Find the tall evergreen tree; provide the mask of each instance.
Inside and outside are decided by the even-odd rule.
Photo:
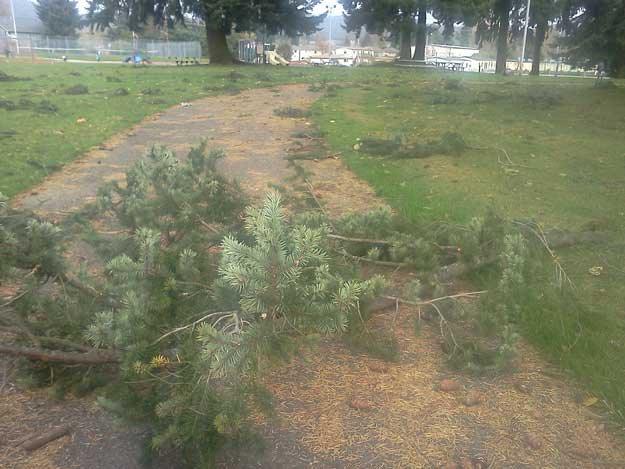
[[[341,0],[346,16],[345,23],[347,31],[360,31],[363,25],[367,32],[379,34],[385,31],[389,31],[399,38],[400,59],[411,59],[412,32],[414,28],[414,17],[416,9],[415,0]]]
[[[558,0],[532,0],[529,13],[528,30],[528,46],[525,57],[531,57],[532,61],[532,66],[530,74],[539,76],[543,45],[548,35],[552,23],[556,20],[558,11]],[[523,37],[526,20],[527,6],[527,2],[521,2],[515,5],[511,27],[511,35],[518,38]]]
[[[625,76],[625,0],[569,0],[564,3],[561,25],[566,35],[562,42],[565,47],[564,55],[568,62],[574,65],[589,67],[602,64],[609,73],[614,76]]]
[[[76,32],[80,25],[81,21],[76,2],[71,0],[37,0],[35,7],[39,18],[44,26],[46,34],[54,36],[76,36]]]
[[[233,57],[228,47],[226,38],[232,31],[241,32],[251,32],[260,29],[270,34],[284,33],[289,36],[313,33],[323,16],[312,16],[312,10],[321,0],[145,0],[91,0],[88,16],[91,22],[101,29],[108,27],[120,15],[127,17],[130,28],[135,30],[150,17],[154,17],[156,24],[163,24],[164,20],[172,24],[177,21],[182,22],[185,15],[192,15],[203,20],[205,24],[208,47],[208,53],[211,63],[233,63]]]

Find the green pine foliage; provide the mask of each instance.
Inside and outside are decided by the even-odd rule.
[[[153,147],[144,159],[137,163],[127,174],[125,183],[112,182],[98,192],[98,206],[101,212],[113,214],[122,225],[134,232],[141,227],[156,230],[163,238],[163,242],[169,244],[183,240],[189,233],[194,241],[198,236],[209,237],[208,233],[218,233],[220,226],[232,224],[236,221],[246,202],[238,185],[220,175],[216,169],[217,162],[225,156],[221,150],[207,151],[205,142],[189,152],[184,163],[178,160],[174,153],[163,147]]]
[[[52,36],[76,36],[76,31],[81,27],[81,18],[77,7],[77,3],[71,0],[38,0],[35,6],[38,15],[45,28],[46,34]]]
[[[256,372],[264,366],[265,359],[287,357],[290,345],[288,339],[315,334],[340,333],[346,331],[350,323],[360,320],[362,304],[376,296],[385,284],[379,276],[365,281],[343,278],[330,268],[328,254],[323,250],[324,234],[323,229],[313,229],[299,225],[289,226],[277,192],[270,192],[262,207],[248,209],[245,225],[246,234],[253,240],[249,245],[232,237],[224,238],[221,264],[219,270],[221,285],[234,291],[238,296],[238,306],[235,311],[221,317],[219,327],[204,325],[200,332],[206,358],[214,375],[222,376],[234,371]]]

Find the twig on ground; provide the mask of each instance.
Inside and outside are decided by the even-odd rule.
[[[328,234],[327,237],[333,239],[344,241],[360,243],[372,244],[385,245],[390,245],[391,243],[390,241],[378,239],[356,238],[344,236],[336,234]]]
[[[436,303],[443,300],[450,299],[456,301],[460,298],[471,298],[478,296],[487,292],[487,290],[480,290],[482,291],[466,292],[452,295],[448,295],[424,301],[412,301],[394,296],[382,296],[382,298],[396,301],[397,309],[400,303],[416,306],[418,310],[419,321],[421,317],[421,306],[431,306],[438,314],[440,321],[440,328],[442,337],[445,338],[445,325],[451,340],[454,345],[454,351],[461,348],[456,339],[450,324]]]
[[[231,316],[239,311],[227,311],[223,312],[219,312],[213,312],[206,315],[184,326],[181,326],[170,331],[164,334],[154,341],[151,345],[154,345],[160,342],[164,339],[179,332],[186,330],[195,326],[198,324],[218,315],[222,316],[212,325],[215,325],[219,322],[225,317]]]
[[[305,178],[304,180],[307,186],[308,190],[308,191],[315,202],[334,231],[336,231],[336,228],[332,222],[331,219],[328,214],[325,210],[323,206],[318,199],[314,192],[314,188],[312,183],[307,179]]]
[[[403,263],[388,261],[383,261],[371,259],[364,257],[353,255],[348,253],[344,250],[334,250],[338,253],[344,256],[360,262],[365,262],[387,267],[392,267],[399,268],[408,267],[411,265],[408,263]]]

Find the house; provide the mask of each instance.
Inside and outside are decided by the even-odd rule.
[[[426,58],[461,58],[459,57],[470,58],[481,51],[477,48],[452,45],[436,44],[430,44],[426,46],[425,54]]]
[[[333,57],[337,59],[339,65],[348,66],[352,66],[364,64],[369,64],[374,62],[376,57],[376,51],[372,48],[347,46],[343,46],[335,49]]]
[[[37,35],[44,34],[44,27],[39,18],[36,11],[35,6],[30,0],[0,0],[0,31],[14,36],[15,30],[12,13],[12,9],[15,14],[15,25],[19,34],[35,34]]]
[[[364,47],[343,46],[335,48],[331,53],[316,46],[294,46],[291,61],[302,62],[307,62],[316,65],[327,65],[352,66],[373,63],[378,55],[375,49]]]
[[[16,39],[16,28],[18,34],[36,35],[40,35],[44,33],[44,27],[38,17],[34,4],[29,0],[0,0],[0,53],[11,53],[15,54],[19,51]],[[13,18],[13,11],[15,16]]]
[[[316,59],[327,54],[319,48],[315,46],[309,46],[303,45],[301,46],[294,46],[292,49],[292,55],[290,59],[293,61],[308,61],[312,59]]]

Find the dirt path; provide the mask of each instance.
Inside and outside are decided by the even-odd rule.
[[[273,114],[274,109],[285,106],[306,107],[315,99],[316,95],[307,91],[305,85],[283,86],[278,89],[255,89],[233,96],[221,96],[207,98],[172,108],[148,119],[125,134],[117,136],[50,176],[39,186],[16,197],[13,202],[15,206],[33,210],[48,217],[61,217],[95,200],[98,188],[108,181],[123,178],[125,170],[141,158],[153,144],[166,145],[181,157],[193,146],[206,139],[210,148],[223,148],[228,156],[222,163],[223,172],[242,180],[247,191],[253,195],[262,195],[271,183],[276,184],[289,174],[287,161],[283,159],[289,147],[289,138],[294,131],[307,128],[301,120],[280,118]]]
[[[262,455],[244,451],[242,457],[224,456],[220,468],[305,468],[453,467],[472,468],[499,467],[625,467],[625,449],[620,440],[608,431],[602,418],[593,412],[592,400],[569,384],[524,344],[514,373],[484,379],[451,373],[440,345],[438,324],[425,322],[415,333],[415,311],[406,307],[394,319],[392,310],[374,319],[382,329],[391,327],[398,340],[400,361],[386,365],[367,356],[351,354],[339,341],[325,341],[314,351],[269,375],[265,383],[274,393],[278,419],[257,422],[267,440],[267,451]],[[284,106],[307,107],[317,97],[304,86],[289,86],[280,88],[248,91],[239,95],[208,98],[168,110],[88,154],[16,200],[16,204],[53,217],[62,217],[94,199],[99,185],[118,177],[154,143],[163,143],[181,153],[205,137],[211,147],[223,147],[228,156],[221,169],[239,180],[252,197],[261,197],[269,184],[280,184],[293,173],[284,157],[294,143],[292,135],[310,127],[306,120],[275,117],[272,110]],[[24,393],[9,385],[0,396],[0,467],[23,468],[84,468],[97,469],[138,468],[144,432],[119,426],[90,400],[51,401],[45,395]],[[382,203],[368,186],[347,171],[338,159],[302,162],[316,197],[333,216],[352,210],[365,210]],[[76,432],[29,456],[11,446],[25,436],[24,426],[37,430],[63,420],[73,422]],[[450,393],[439,390],[442,379],[451,377],[459,386]],[[357,410],[351,404],[356,398],[367,405]],[[163,462],[160,467],[176,468],[174,463]],[[469,395],[477,398],[467,405]]]

